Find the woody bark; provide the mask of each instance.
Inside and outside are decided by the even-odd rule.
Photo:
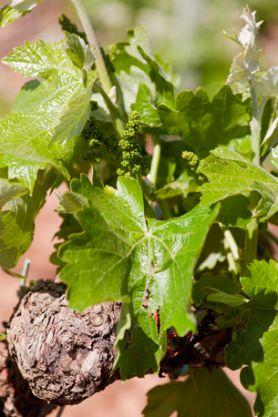
[[[23,296],[10,321],[7,331],[7,341],[0,343],[0,417],[45,417],[56,405],[75,404],[80,402],[119,379],[119,374],[113,370],[115,355],[114,343],[116,338],[116,329],[121,307],[120,303],[105,303],[93,306],[82,313],[76,312],[69,307],[65,294],[65,285],[47,281],[40,281]],[[200,327],[198,335],[189,334],[180,339],[172,330],[168,335],[168,345],[165,357],[161,363],[161,374],[168,374],[172,377],[177,377],[184,364],[191,364],[195,366],[224,366],[224,348],[231,336],[228,331],[213,331],[208,323],[203,323]],[[7,346],[9,346],[9,356]]]

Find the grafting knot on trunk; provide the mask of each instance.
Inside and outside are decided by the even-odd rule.
[[[34,395],[46,401],[58,404],[76,404],[111,384],[118,376],[113,370],[113,365],[115,354],[114,344],[116,335],[116,326],[120,311],[120,303],[105,303],[93,306],[82,313],[76,312],[69,307],[66,298],[64,285],[46,281],[40,281],[23,297],[19,306],[11,320],[7,335],[10,353],[20,370],[24,379],[27,380]]]

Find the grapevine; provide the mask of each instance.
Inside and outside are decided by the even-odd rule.
[[[179,417],[252,417],[252,411],[248,402],[226,375],[223,368],[240,369],[242,386],[256,394],[254,413],[259,417],[276,417],[278,407],[278,355],[277,340],[278,267],[274,258],[277,239],[273,230],[278,224],[278,149],[277,134],[278,66],[266,69],[261,66],[257,37],[262,24],[247,6],[242,13],[243,26],[238,35],[227,36],[237,43],[238,51],[231,65],[226,83],[211,99],[204,89],[177,91],[172,71],[153,51],[144,29],[138,28],[128,32],[128,39],[106,49],[99,46],[94,30],[81,0],[71,0],[83,29],[64,15],[59,19],[64,38],[51,44],[41,41],[27,42],[12,50],[2,62],[29,79],[18,94],[11,112],[0,119],[0,267],[9,274],[22,280],[17,304],[0,340],[0,415],[23,417],[45,416],[58,406],[77,404],[115,382],[154,373],[167,378],[166,383],[151,390],[143,413],[145,417],[170,417],[175,411]],[[14,272],[19,260],[32,243],[36,218],[51,192],[62,184],[67,188],[59,195],[58,210],[62,223],[56,233],[57,240],[50,260],[58,269],[53,281],[41,280],[32,283],[27,280],[28,267],[20,274]],[[0,28],[29,13],[41,2],[20,0],[0,9]]]

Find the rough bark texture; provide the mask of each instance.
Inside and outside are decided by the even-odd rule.
[[[31,391],[27,382],[23,378],[16,365],[10,358],[6,341],[2,341],[0,344],[0,417],[43,417],[49,414],[56,406],[52,404],[48,404],[34,396]]]
[[[4,411],[9,406],[13,410],[16,403],[22,404],[29,403],[30,412],[0,412],[0,417],[44,417],[51,409],[51,404],[47,410],[47,402],[61,405],[78,403],[104,388],[119,378],[119,374],[112,371],[115,354],[114,344],[116,336],[116,326],[121,307],[120,303],[105,303],[93,306],[82,313],[78,313],[69,308],[65,295],[65,285],[48,281],[40,281],[23,296],[9,324],[7,335],[10,353],[18,368],[7,358],[7,347],[1,363],[1,350],[0,354],[0,371],[4,372],[0,380],[0,405]],[[231,338],[230,330],[215,330],[213,313],[208,312],[198,326],[198,334],[189,333],[184,337],[178,337],[174,329],[169,329],[166,353],[161,363],[160,376],[168,374],[172,379],[184,374],[188,365],[209,367],[224,366],[224,349]],[[16,369],[19,375],[19,369],[25,381],[19,376],[20,382],[15,386],[20,387],[16,395],[13,387],[10,395],[9,386],[10,377],[5,377],[6,361],[9,361],[9,369]],[[39,400],[30,394],[34,405],[24,397],[31,392],[26,385],[27,380],[33,393]],[[159,328],[159,316],[156,322]]]
[[[23,297],[19,306],[11,320],[7,335],[10,353],[15,360],[24,378],[29,384],[34,395],[46,401],[61,405],[78,403],[109,385],[119,376],[112,371],[115,353],[114,345],[116,330],[116,324],[119,317],[120,303],[106,303],[89,308],[83,313],[78,313],[69,308],[65,295],[65,285],[41,281]]]

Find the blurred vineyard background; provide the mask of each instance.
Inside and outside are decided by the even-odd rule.
[[[105,47],[118,41],[126,39],[126,30],[139,25],[143,26],[150,36],[154,50],[173,66],[179,88],[192,89],[202,85],[211,97],[226,80],[231,61],[236,52],[236,45],[224,36],[223,29],[229,33],[237,32],[243,23],[240,19],[241,10],[247,3],[243,0],[84,0],[85,5],[97,31],[99,42]],[[62,417],[82,416],[87,417],[139,417],[145,402],[145,393],[153,386],[164,381],[149,375],[145,380],[133,380],[124,384],[118,383],[80,405],[66,408]],[[0,57],[6,56],[11,49],[24,41],[42,39],[49,42],[62,38],[62,34],[58,24],[58,17],[63,13],[77,21],[69,0],[46,0],[27,16],[0,31]],[[30,278],[54,278],[55,270],[48,260],[53,244],[52,238],[59,224],[59,219],[55,212],[58,205],[58,198],[56,194],[51,196],[38,218],[34,241],[27,255],[32,261]],[[278,0],[249,0],[250,9],[257,10],[258,20],[264,20],[259,40],[263,52],[262,59],[265,65],[278,65]],[[13,100],[25,80],[0,63],[0,117],[9,111]],[[16,290],[19,284],[17,280],[0,272],[1,285],[0,289],[0,321],[8,319],[16,300]],[[0,0],[1,8],[7,1]],[[18,268],[22,267],[23,259]],[[251,399],[250,394],[245,394]]]

